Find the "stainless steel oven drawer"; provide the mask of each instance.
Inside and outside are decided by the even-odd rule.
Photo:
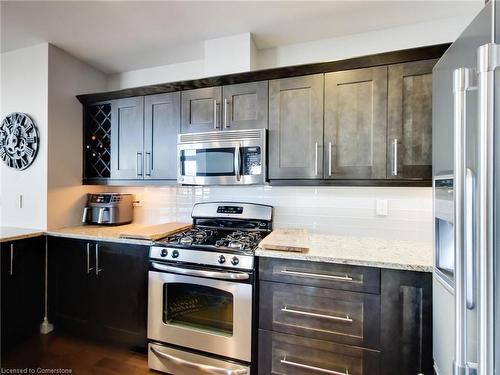
[[[325,341],[266,331],[259,329],[259,374],[266,375],[316,375],[321,374],[344,375],[380,375],[379,360],[380,352],[372,350],[332,343]]]
[[[162,345],[154,343],[150,343],[148,353],[148,366],[152,369],[176,375],[202,375],[213,374],[236,375],[250,375],[250,367],[233,362],[226,361],[203,355],[175,349]]]
[[[262,281],[260,285],[260,328],[280,332],[324,340],[376,349],[379,347],[380,326],[380,295],[360,293],[313,287]]]
[[[376,268],[334,264],[328,263],[279,259],[275,259],[262,257],[259,261],[259,279],[262,280],[327,288],[360,292],[378,294],[380,293],[380,269]]]

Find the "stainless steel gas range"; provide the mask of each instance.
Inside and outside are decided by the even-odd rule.
[[[254,251],[261,239],[271,232],[273,208],[265,205],[241,203],[216,202],[195,204],[192,212],[193,228],[156,242],[150,249],[148,336],[149,341],[148,362],[150,368],[176,375],[218,374],[233,375],[247,375],[251,374],[253,321],[255,282],[255,272]]]

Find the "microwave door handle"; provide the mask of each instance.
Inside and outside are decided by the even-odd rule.
[[[191,370],[195,373],[207,374],[218,375],[249,375],[248,369],[226,369],[208,365],[196,363],[179,358],[161,351],[152,346],[151,345],[150,349],[156,356],[170,363],[174,366]]]
[[[234,160],[234,164],[236,179],[239,182],[241,179],[240,169],[241,169],[240,150],[240,146],[238,143],[235,148]]]

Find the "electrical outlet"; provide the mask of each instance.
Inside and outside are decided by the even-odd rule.
[[[388,216],[388,200],[376,200],[376,216]]]
[[[137,195],[137,194],[134,196],[133,207],[142,207],[142,199],[141,195]]]

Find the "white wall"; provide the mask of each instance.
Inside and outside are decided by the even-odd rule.
[[[85,64],[56,47],[49,45],[48,66],[48,144],[48,198],[47,202],[48,230],[81,223],[82,207],[85,203],[85,193],[95,191],[97,187],[82,186],[81,182],[82,176],[83,157],[81,151],[83,146],[82,131],[82,106],[75,96],[84,93],[104,91],[106,87],[106,75]]]
[[[469,17],[458,17],[438,20],[369,32],[296,44],[280,46],[267,49],[256,50],[255,45],[251,45],[250,64],[253,70],[285,66],[337,60],[390,51],[444,43],[454,41],[470,22],[474,14]],[[221,74],[235,73],[235,64],[228,61],[221,63],[222,70],[207,69],[206,66],[211,66],[215,60],[211,58],[211,54],[207,54],[204,59],[131,71],[110,75],[108,79],[108,90],[116,90],[133,87],[191,79],[201,78]],[[243,44],[239,43],[239,49],[246,55],[249,49]],[[239,71],[249,71],[241,66],[236,64],[240,67]],[[212,41],[206,41],[206,46],[210,46]],[[238,60],[240,56],[236,55]]]
[[[45,43],[40,45],[1,54],[1,118],[13,111],[27,112],[38,124],[41,144],[37,157],[32,165],[24,171],[18,171],[1,164],[1,188],[0,192],[1,208],[0,226],[8,226],[43,229],[50,229],[70,225],[77,225],[81,219],[81,207],[85,201],[85,192],[94,191],[98,188],[81,186],[82,168],[82,106],[74,96],[78,94],[106,90],[106,79],[105,75],[86,65],[53,46]],[[19,195],[23,195],[23,208],[19,207]]]
[[[41,229],[45,229],[47,225],[46,207],[47,203],[47,160],[48,138],[48,109],[47,105],[48,91],[48,44],[38,45],[9,52],[1,55],[1,75],[0,116],[2,120],[10,112],[24,112],[30,115],[38,125],[40,136],[40,147],[35,161],[27,170],[19,171],[8,167],[0,161],[0,171],[1,177],[0,196],[2,209],[0,221],[0,225]],[[19,195],[23,195],[23,208],[19,207]]]

